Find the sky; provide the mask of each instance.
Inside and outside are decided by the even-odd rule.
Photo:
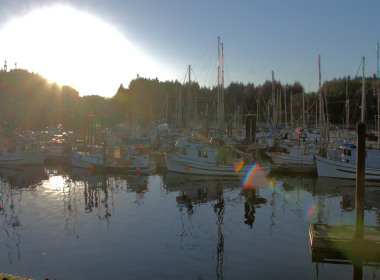
[[[50,80],[75,87],[81,95],[95,94],[111,98],[122,83],[126,88],[137,75],[145,78],[185,82],[188,78],[188,66],[191,65],[191,80],[198,82],[200,86],[217,86],[218,36],[223,44],[224,85],[232,82],[252,83],[259,85],[270,79],[273,71],[275,79],[286,85],[301,82],[306,92],[318,90],[318,56],[320,55],[322,81],[345,77],[362,76],[362,57],[365,56],[365,75],[369,76],[377,73],[376,43],[380,41],[380,1],[323,0],[319,1],[297,0],[248,1],[200,0],[187,1],[177,0],[67,0],[63,1],[31,0],[0,0],[0,66],[7,59],[8,70],[16,67],[39,73]]]

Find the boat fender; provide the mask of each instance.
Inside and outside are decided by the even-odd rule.
[[[137,167],[136,170],[138,172],[140,172],[140,167]]]
[[[184,171],[185,169],[187,171],[189,168],[186,164],[184,167]]]

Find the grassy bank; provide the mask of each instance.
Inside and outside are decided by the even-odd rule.
[[[10,275],[0,273],[0,279],[3,280],[30,280],[30,279],[22,277],[21,277]]]

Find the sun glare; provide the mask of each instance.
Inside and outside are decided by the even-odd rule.
[[[71,86],[78,90],[81,96],[95,94],[108,97],[113,96],[122,82],[126,86],[138,74],[150,77],[156,71],[154,63],[143,55],[114,28],[93,16],[66,6],[55,6],[53,7],[36,10],[21,18],[16,18],[7,25],[0,32],[1,43],[0,48],[1,59],[7,60],[9,71],[17,62],[17,67],[38,73],[52,81]]]

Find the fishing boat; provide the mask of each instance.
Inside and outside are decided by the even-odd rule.
[[[62,135],[54,135],[51,139],[46,142],[46,161],[69,161],[71,156],[72,147],[70,143],[63,133]]]
[[[165,152],[165,159],[168,171],[188,174],[207,175],[213,175],[234,176],[239,175],[243,176],[247,170],[255,166],[265,172],[265,174],[269,174],[270,170],[270,165],[261,165],[260,163],[256,162],[247,154],[231,146],[222,146],[202,140],[196,137],[180,137],[175,145],[174,150],[170,152]]]
[[[356,145],[352,144],[347,144],[342,146],[339,154],[335,151],[334,155],[329,155],[326,157],[316,156],[317,164],[317,168],[318,176],[337,178],[352,179],[356,179],[356,172],[357,150]],[[373,148],[366,148],[365,169],[365,180],[380,181],[380,150]]]
[[[87,145],[85,149],[83,150],[76,150],[72,152],[71,157],[71,162],[73,167],[86,168],[91,169],[104,166],[104,160],[105,158],[103,146],[99,145]]]
[[[316,167],[315,156],[319,150],[314,144],[305,144],[301,145],[291,145],[284,147],[281,152],[271,152],[267,151],[266,155],[270,157],[275,164],[282,168],[290,169],[290,170],[306,172],[311,172],[316,171],[317,165]]]
[[[316,155],[318,176],[349,179],[356,179],[357,165],[357,148],[355,144],[352,143],[343,145],[340,149],[330,150],[326,157]],[[372,145],[365,148],[365,180],[380,181],[380,150]],[[364,56],[362,61],[363,67],[361,113],[361,122],[365,124],[366,108],[365,82],[364,65]]]
[[[124,159],[113,160],[113,161],[106,164],[107,167],[116,170],[132,172],[144,173],[148,173],[155,170],[156,168],[155,164],[149,160],[148,149],[143,145],[130,146],[125,152],[125,156]]]
[[[13,135],[10,137],[5,137],[5,136],[0,139],[0,165],[3,166],[18,165],[39,164],[43,164],[45,159],[45,149],[41,146],[39,141],[35,139],[23,135],[17,134],[19,135]]]
[[[147,149],[145,146],[136,146],[130,147],[123,153],[120,152],[120,148],[112,148],[112,150],[105,151],[102,145],[88,145],[86,151],[74,151],[71,158],[72,166],[76,167],[92,169],[105,169],[113,171],[128,172],[135,172],[144,173],[152,171],[155,169],[154,163],[150,162]]]

